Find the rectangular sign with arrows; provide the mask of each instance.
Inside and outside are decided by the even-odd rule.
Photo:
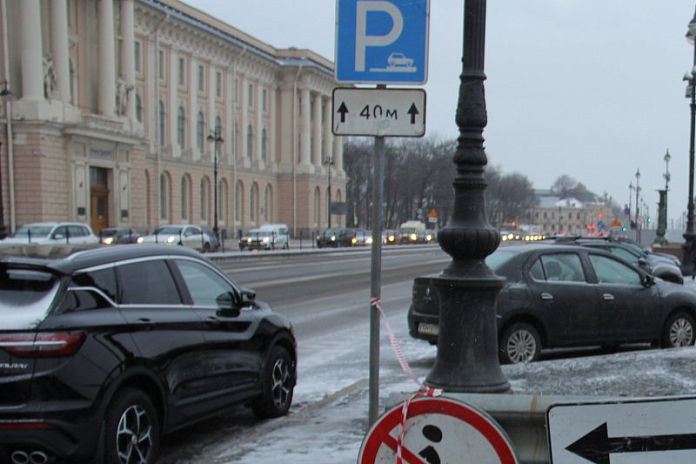
[[[374,89],[352,88],[335,88],[333,94],[332,130],[334,135],[374,136],[421,137],[425,134],[426,93],[421,89]]]
[[[631,400],[603,403],[557,404],[548,409],[547,416],[551,464],[668,463],[672,464],[696,462],[696,397],[672,397],[651,399]]]

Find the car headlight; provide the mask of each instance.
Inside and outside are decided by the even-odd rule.
[[[103,244],[110,245],[112,244],[114,240],[113,237],[109,237],[102,240],[102,242]]]
[[[333,241],[335,241],[336,237],[335,236],[331,236],[330,240]]]
[[[351,239],[351,243],[354,244],[358,243],[357,242],[357,237],[356,239],[355,237]]]
[[[176,241],[176,237],[172,236],[171,236],[167,238],[166,241],[169,244],[174,243]]]
[[[368,244],[372,244],[373,242],[372,238],[370,237],[366,239],[366,243]]]
[[[391,234],[388,238],[388,241],[392,242],[395,241],[395,237],[392,235]]]
[[[269,241],[268,237],[264,237],[262,240],[262,241],[264,244],[269,242]]]
[[[417,239],[417,234],[414,233],[410,235],[410,239],[413,241],[416,241]]]
[[[430,234],[429,234],[426,236],[426,240],[429,241],[433,240],[432,239],[432,235]]]
[[[143,237],[139,237],[137,240],[137,243],[142,244],[144,242],[144,238]]]

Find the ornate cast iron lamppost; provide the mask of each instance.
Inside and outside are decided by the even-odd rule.
[[[667,148],[667,151],[663,158],[666,165],[663,176],[665,180],[665,186],[664,190],[658,190],[659,195],[658,212],[658,226],[654,243],[664,245],[668,243],[667,239],[665,237],[667,226],[667,208],[668,188],[669,180],[670,182],[669,164],[671,157]]]
[[[328,178],[328,188],[327,192],[328,196],[327,212],[328,216],[328,229],[332,228],[331,227],[331,193],[332,195],[331,188],[331,170],[334,161],[332,157],[329,157],[324,160],[324,164],[327,166]]]
[[[641,235],[640,212],[640,208],[639,197],[641,189],[639,186],[640,173],[638,168],[635,175],[636,179],[636,188],[635,186],[636,194],[636,211],[635,215],[636,231],[636,240],[640,245],[641,241]]]
[[[213,172],[214,178],[214,219],[213,232],[219,244],[220,239],[218,225],[218,187],[217,176],[218,172],[217,167],[220,145],[224,141],[221,135],[221,128],[216,125],[214,132],[212,130],[207,137],[207,141],[214,143],[214,147],[213,164],[214,168]]]
[[[694,232],[694,151],[696,115],[696,72],[696,43],[694,39],[696,36],[696,13],[688,25],[686,37],[690,44],[694,44],[694,65],[691,72],[685,73],[684,80],[688,82],[687,96],[691,99],[690,108],[691,112],[690,127],[689,172],[689,193],[687,207],[687,220],[686,231],[683,235],[685,241],[682,246],[683,250],[682,271],[685,275],[694,275],[694,261],[696,256],[695,243],[696,235]]]
[[[2,143],[0,140],[0,240],[6,238],[8,234],[7,227],[4,220],[3,191],[2,176]],[[7,81],[2,81],[3,89],[0,93],[0,98],[1,96],[4,101],[13,96],[11,91],[7,89]],[[7,109],[9,105],[5,105],[5,111],[7,120],[9,120],[10,116]],[[8,137],[11,136],[9,133],[11,131],[8,131]]]
[[[454,157],[457,173],[454,183],[455,198],[451,222],[438,235],[439,244],[453,259],[449,266],[438,276],[430,279],[440,296],[440,328],[436,361],[426,380],[428,385],[450,392],[504,392],[510,389],[509,383],[502,373],[498,360],[496,324],[496,301],[505,280],[493,274],[483,260],[499,246],[501,236],[488,222],[484,201],[485,180],[483,175],[487,159],[483,146],[483,130],[487,123],[484,89],[484,65],[486,0],[464,0],[463,64],[456,116],[456,122],[460,132]]]

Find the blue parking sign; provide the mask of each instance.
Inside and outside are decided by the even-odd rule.
[[[429,0],[337,0],[335,77],[338,82],[374,84],[424,84],[427,80],[429,9]]]

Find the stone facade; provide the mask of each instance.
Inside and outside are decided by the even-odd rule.
[[[2,20],[0,78],[13,97],[3,99],[1,160],[4,221],[11,231],[23,223],[52,220],[75,220],[90,223],[96,231],[107,226],[130,226],[146,231],[168,223],[191,223],[214,226],[216,177],[218,227],[230,236],[265,223],[287,223],[294,235],[309,234],[328,225],[329,201],[345,201],[342,140],[331,133],[332,90],[336,87],[332,62],[308,50],[277,49],[177,0],[0,0]],[[332,216],[331,225],[344,225],[343,216]]]

